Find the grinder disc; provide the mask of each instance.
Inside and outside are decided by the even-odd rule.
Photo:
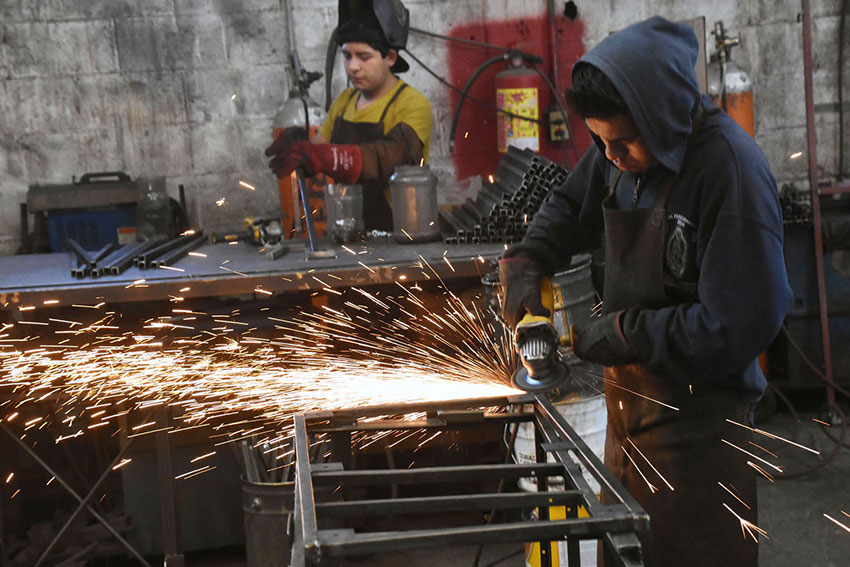
[[[532,377],[523,365],[513,374],[512,380],[513,384],[524,391],[533,392],[545,391],[559,387],[564,383],[569,375],[567,367],[559,362],[550,365],[550,370],[542,376]]]

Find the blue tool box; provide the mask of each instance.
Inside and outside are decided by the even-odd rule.
[[[86,250],[98,250],[110,243],[121,245],[135,241],[136,211],[136,203],[81,209],[65,209],[53,210],[48,213],[47,220],[48,233],[51,250],[55,252],[67,251],[66,239],[70,238],[76,241]]]
[[[30,185],[27,195],[27,208],[30,213],[41,216],[46,223],[50,247],[53,252],[67,251],[66,239],[71,238],[88,250],[98,250],[110,243],[121,245],[135,242],[137,184],[124,172],[85,173],[78,181],[74,178],[70,184]]]

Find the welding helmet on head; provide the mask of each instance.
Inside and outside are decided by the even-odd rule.
[[[350,42],[360,42],[384,45],[398,52],[406,47],[409,28],[409,13],[400,0],[339,0],[339,24],[335,34],[338,46]],[[409,70],[409,65],[399,54],[396,62],[391,68],[391,72],[398,73]]]

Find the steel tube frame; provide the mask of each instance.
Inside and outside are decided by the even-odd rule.
[[[291,560],[292,567],[321,566],[326,558],[422,547],[493,543],[541,541],[541,564],[551,564],[549,541],[566,540],[570,567],[580,565],[578,540],[595,539],[604,541],[617,565],[628,567],[650,566],[649,517],[549,402],[543,397],[524,395],[518,396],[417,404],[400,404],[295,415],[296,486],[294,519],[295,531]],[[361,418],[429,411],[428,419],[417,422],[425,429],[445,429],[454,420],[457,428],[473,423],[486,424],[483,408],[524,404],[533,405],[533,412],[520,414],[527,420],[533,420],[537,432],[538,463],[478,465],[359,471],[344,470],[340,463],[311,464],[309,454],[311,435],[366,430],[356,422]],[[484,493],[412,498],[327,502],[316,502],[314,487],[338,487],[433,483],[450,483],[465,480],[513,479],[530,476],[537,477],[540,492],[517,494]],[[350,529],[320,529],[320,520],[387,515],[420,514],[534,507],[538,509],[540,520],[422,530],[358,533]],[[600,484],[612,503],[601,504],[585,478],[577,460]],[[573,511],[567,519],[548,520],[549,506],[567,504]],[[552,477],[564,478],[565,491],[547,491],[547,480]],[[578,505],[584,506],[590,517],[576,518]],[[468,408],[478,408],[483,417],[476,420]],[[385,430],[395,430],[398,420],[383,424]],[[374,431],[381,422],[369,421],[369,430]],[[546,462],[551,456],[555,462]]]

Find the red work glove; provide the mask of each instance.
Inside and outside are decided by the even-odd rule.
[[[314,144],[308,141],[300,141],[294,143],[280,164],[274,164],[274,159],[270,165],[278,178],[285,178],[299,166],[303,166],[307,175],[315,175],[321,173],[329,175],[338,181],[352,183],[358,181],[362,168],[362,153],[359,145],[325,144]]]
[[[298,141],[307,140],[308,136],[304,127],[297,126],[283,129],[277,136],[274,141],[265,151],[265,155],[269,157],[276,156],[283,157],[294,143]]]

